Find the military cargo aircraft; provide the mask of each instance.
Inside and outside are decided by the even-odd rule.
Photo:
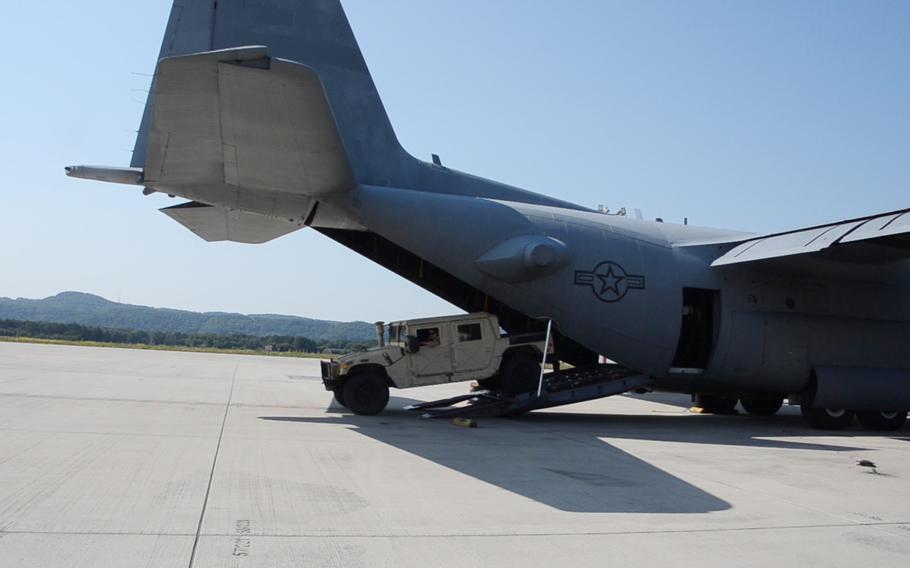
[[[141,186],[144,193],[162,192],[189,200],[161,210],[206,240],[261,243],[308,226],[465,310],[493,312],[509,333],[538,331],[552,320],[559,359],[578,365],[595,362],[599,354],[653,378],[653,389],[701,395],[701,406],[720,411],[741,401],[748,412],[774,414],[785,397],[800,404],[804,417],[817,428],[845,428],[856,416],[865,428],[887,430],[903,426],[910,402],[910,209],[763,235],[605,215],[585,207],[474,176],[412,157],[399,144],[339,0],[176,0],[173,5],[130,168],[74,166],[65,169],[70,176]]]

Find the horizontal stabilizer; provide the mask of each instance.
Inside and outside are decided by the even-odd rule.
[[[910,209],[787,232],[753,237],[742,241],[729,251],[715,260],[711,265],[716,267],[814,253],[819,254],[829,259],[853,262],[885,262],[910,258]]]
[[[237,210],[231,210],[218,206],[212,206],[196,202],[187,202],[177,205],[161,209],[161,211],[180,223],[207,241],[229,241],[252,244],[260,244],[282,236],[304,227],[303,222],[293,222],[283,219]]]
[[[221,185],[241,191],[269,191],[317,197],[353,189],[355,182],[319,77],[311,68],[300,64],[268,57],[268,48],[253,46],[167,58],[160,61],[155,82],[155,101],[145,163],[145,184],[165,191],[169,188]],[[171,191],[179,195],[189,192]]]
[[[66,176],[77,178],[115,183],[134,185],[141,185],[143,181],[143,173],[141,168],[104,167],[100,166],[89,166],[82,165],[78,166],[69,166],[65,167]]]

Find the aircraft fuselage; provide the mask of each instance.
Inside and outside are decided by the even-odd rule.
[[[731,245],[686,246],[690,243],[729,236],[730,232],[542,206],[365,185],[334,203],[372,231],[446,270],[492,297],[508,298],[511,307],[529,316],[552,319],[559,331],[593,351],[655,378],[658,388],[683,392],[711,392],[734,395],[801,392],[809,380],[814,366],[864,366],[872,359],[889,368],[910,368],[910,352],[901,340],[910,334],[909,280],[907,262],[847,269],[823,259],[791,258],[772,265],[713,267],[709,264]],[[795,268],[809,262],[817,265],[814,275],[827,269],[831,278],[800,276]],[[541,262],[553,264],[542,268],[529,255],[543,249]],[[499,255],[491,267],[490,250]]]

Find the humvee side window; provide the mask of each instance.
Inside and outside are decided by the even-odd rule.
[[[440,344],[440,339],[439,328],[434,327],[434,328],[417,329],[417,335],[418,341],[421,346],[436,346]]]
[[[478,323],[474,323],[470,324],[457,325],[457,331],[458,341],[461,342],[476,341],[482,339],[481,325]]]

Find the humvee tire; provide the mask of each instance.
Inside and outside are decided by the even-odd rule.
[[[344,396],[344,386],[340,386],[333,389],[334,398],[339,405],[346,407]]]
[[[502,364],[500,375],[500,383],[503,391],[510,394],[516,394],[526,392],[536,391],[540,377],[540,366],[539,361],[527,352],[521,352],[506,356]]]
[[[353,375],[344,382],[342,398],[346,407],[356,414],[361,415],[375,415],[382,411],[387,405],[389,398],[389,388],[385,377],[373,371],[367,371]]]

